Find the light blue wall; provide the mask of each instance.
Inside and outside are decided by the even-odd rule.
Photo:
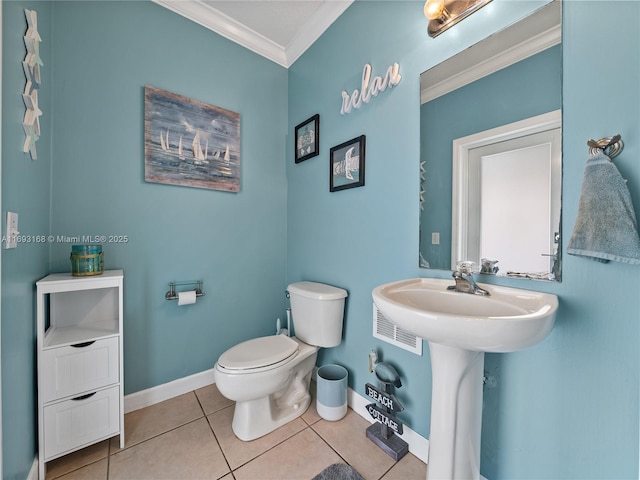
[[[64,235],[128,235],[127,244],[104,244],[105,267],[125,269],[125,394],[134,392],[212,368],[219,354],[238,341],[274,332],[276,317],[285,315],[286,215],[286,192],[287,70],[151,2],[4,2],[3,7],[3,209],[19,212],[21,233]],[[241,191],[235,193],[144,183],[143,90],[145,83],[241,113]],[[3,478],[25,478],[37,452],[36,413],[34,282],[51,271],[69,271],[70,244],[56,243],[45,245],[26,245],[3,253],[2,284]],[[40,159],[34,162],[21,152],[24,78],[21,62],[24,57],[25,7],[38,10],[44,60],[42,101],[44,134],[38,145]],[[180,307],[163,299],[170,281],[203,279],[206,296],[195,305]]]
[[[51,4],[47,2],[5,2],[3,4],[2,27],[2,71],[3,75],[2,108],[2,227],[4,236],[6,210],[19,213],[19,230],[22,235],[46,235],[49,230],[52,104],[52,56]],[[32,465],[36,450],[37,438],[35,363],[35,317],[34,282],[48,272],[48,247],[46,243],[21,245],[14,250],[4,250],[3,242],[2,261],[2,391],[3,479],[24,479]],[[44,65],[41,71],[42,84],[39,93],[39,105],[44,113],[41,119],[41,137],[37,144],[38,160],[32,160],[29,154],[22,153],[24,135],[22,124],[25,109],[21,94],[25,86],[25,77],[22,66],[26,52],[23,39],[27,26],[24,9],[35,9],[38,13],[38,30],[42,38],[40,52]]]
[[[420,112],[420,142],[421,162],[425,162],[424,209],[420,213],[420,229],[423,234],[420,239],[420,252],[432,268],[450,269],[451,263],[451,199],[453,140],[555,110],[561,109],[562,63],[562,50],[559,44],[517,63],[421,105]],[[433,246],[429,232],[440,232],[440,243]]]
[[[292,147],[288,151],[288,281],[311,279],[338,285],[349,290],[343,345],[322,353],[320,363],[337,362],[348,367],[351,387],[364,396],[364,384],[372,379],[367,370],[367,351],[377,347],[384,359],[397,365],[407,384],[396,393],[407,409],[400,416],[415,430],[428,437],[430,421],[430,365],[427,348],[421,358],[373,339],[371,332],[371,290],[379,284],[415,276],[447,276],[443,273],[418,269],[419,73],[536,8],[532,2],[496,1],[436,39],[427,38],[421,2],[355,2],[289,71],[289,133],[297,123],[318,112],[321,119],[320,156],[294,165]],[[547,340],[527,351],[500,355],[487,355],[487,364],[499,385],[485,394],[485,407],[493,421],[484,424],[482,473],[491,479],[535,478],[558,479],[629,479],[638,477],[638,430],[640,274],[637,267],[612,263],[606,265],[565,255],[562,284],[503,279],[494,282],[558,294],[561,304],[555,329]],[[575,220],[588,139],[621,133],[627,147],[616,162],[629,182],[635,204],[640,210],[639,106],[640,37],[637,28],[640,12],[640,2],[593,2],[565,1],[563,71],[564,145],[563,224],[565,244]],[[329,193],[328,156],[331,147],[362,134],[367,135],[366,186],[335,193]],[[346,116],[340,116],[341,91],[359,88],[364,63],[372,63],[374,75],[383,73],[392,62],[399,62],[403,82]],[[602,22],[602,14],[620,8],[615,22]],[[602,60],[621,68],[603,67]]]
[[[219,354],[233,342],[269,332],[286,305],[282,292],[288,282],[312,278],[349,289],[343,345],[322,353],[320,363],[339,362],[349,369],[351,386],[362,395],[369,376],[366,353],[373,347],[398,367],[407,385],[397,392],[406,409],[401,418],[425,437],[429,430],[430,366],[427,354],[420,358],[371,337],[371,288],[382,283],[412,276],[447,276],[418,269],[419,73],[534,9],[533,2],[496,1],[438,39],[427,39],[421,2],[356,2],[288,72],[151,2],[3,2],[3,210],[18,210],[22,232],[36,234],[48,229],[56,235],[128,234],[127,245],[105,245],[106,268],[125,268],[125,379],[127,394],[210,368]],[[499,384],[484,397],[495,421],[484,426],[482,471],[488,478],[629,479],[638,476],[638,432],[640,275],[636,266],[597,263],[565,255],[562,284],[532,283],[503,279],[496,282],[557,293],[562,303],[553,335],[537,347],[518,353],[488,356],[487,363]],[[587,139],[621,133],[627,146],[616,162],[629,183],[635,205],[640,208],[639,130],[640,10],[639,2],[591,2],[565,1],[564,44],[564,230],[569,233],[575,220]],[[243,174],[240,194],[143,183],[143,85],[149,84],[241,113]],[[2,253],[2,321],[4,478],[25,478],[36,451],[33,283],[49,270],[66,271],[70,245],[54,243],[50,250],[36,245]],[[38,9],[48,83],[42,101],[50,111],[36,163],[21,153],[22,77],[24,6]],[[366,186],[329,194],[328,148],[362,134],[367,134]],[[359,88],[363,64],[371,63],[376,76],[394,62],[400,63],[403,81],[348,116],[340,116],[340,91]],[[293,127],[316,112],[321,114],[321,155],[296,165],[293,161]],[[194,306],[180,308],[162,299],[169,280],[203,279],[207,297]],[[602,22],[603,8],[621,10],[615,22]],[[603,68],[602,60],[624,68]]]
[[[151,2],[113,2],[56,2],[52,13],[55,30],[54,121],[52,223],[53,235],[128,235],[127,244],[103,244],[105,267],[125,269],[125,393],[131,393],[209,369],[223,351],[239,341],[274,332],[276,318],[285,316],[286,197],[285,158],[287,70]],[[238,194],[144,182],[144,89],[145,83],[239,113],[241,125],[241,188]],[[206,295],[194,305],[182,307],[163,298],[169,281],[203,280]],[[69,244],[54,244],[51,253],[51,271],[68,271]]]

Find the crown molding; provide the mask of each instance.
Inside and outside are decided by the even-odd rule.
[[[561,43],[561,26],[557,25],[498,54],[468,68],[442,81],[421,90],[421,104],[425,103],[470,83],[516,63],[551,47]]]
[[[298,33],[287,46],[280,45],[227,15],[215,8],[199,0],[178,1],[166,0],[152,0],[153,2],[186,18],[286,68],[291,66],[351,4],[354,0],[339,0],[326,2],[312,15],[307,23],[299,29]]]
[[[309,19],[303,27],[299,29],[296,35],[286,47],[287,68],[293,64],[339,17],[353,2],[353,0],[334,0],[324,2],[318,9]]]
[[[198,0],[182,1],[160,0],[151,0],[154,2],[206,28],[211,30],[232,41],[281,65],[286,67],[286,54],[284,48],[218,10]]]

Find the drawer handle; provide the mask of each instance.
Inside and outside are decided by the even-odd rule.
[[[95,395],[98,392],[92,392],[94,393],[87,394],[70,399],[74,401],[79,401],[87,399]]]
[[[77,348],[81,348],[89,346],[95,343],[95,339],[94,341],[89,341],[75,344],[69,345],[72,347]]]

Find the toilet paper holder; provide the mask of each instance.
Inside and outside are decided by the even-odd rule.
[[[177,300],[178,296],[175,290],[175,286],[196,285],[195,289],[196,297],[201,297],[206,295],[202,290],[202,283],[204,283],[200,280],[198,281],[169,282],[169,291],[165,295],[165,300]]]

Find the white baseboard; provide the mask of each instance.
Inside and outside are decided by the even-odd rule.
[[[125,414],[175,397],[189,392],[215,383],[214,374],[214,369],[210,369],[202,372],[185,377],[154,387],[124,396],[124,408]]]
[[[26,479],[27,480],[38,480],[39,472],[38,468],[39,466],[39,462],[37,454],[36,457],[35,457],[31,468]]]
[[[208,370],[125,396],[124,401],[125,414],[172,398],[215,383],[214,374],[214,369]],[[429,445],[428,440],[404,425],[404,433],[400,436],[409,446],[409,451],[423,462],[427,464]],[[371,401],[349,388],[348,393],[348,404],[354,411],[371,423],[374,421],[367,412],[366,407]]]

